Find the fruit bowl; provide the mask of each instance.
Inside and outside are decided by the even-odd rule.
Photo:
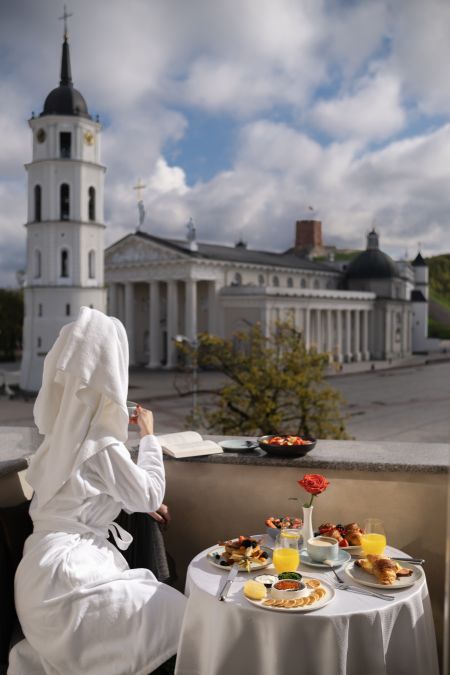
[[[266,526],[266,534],[275,540],[278,534],[284,529],[298,529],[299,533],[303,523],[301,519],[293,517],[288,516],[284,516],[276,518],[272,516],[267,518],[265,522]]]
[[[308,436],[300,436],[278,435],[266,435],[258,438],[259,447],[271,455],[282,457],[298,457],[303,456],[312,450],[316,445],[316,439]]]

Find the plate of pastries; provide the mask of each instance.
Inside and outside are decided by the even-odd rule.
[[[331,523],[333,522],[327,522],[319,526],[318,534],[334,538],[338,541],[339,546],[344,549],[353,556],[361,556],[363,552],[361,546],[361,535],[365,533],[358,523],[350,523],[346,525]]]
[[[346,568],[346,573],[355,581],[367,586],[378,588],[404,588],[412,585],[421,579],[424,575],[423,569],[419,566],[404,561],[400,562],[385,555],[368,554],[367,557],[358,559],[350,563]]]
[[[253,571],[261,569],[268,566],[272,561],[271,554],[271,550],[261,545],[262,539],[244,535],[240,535],[238,538],[219,542],[219,546],[211,550],[207,554],[207,558],[210,563],[222,569],[229,569],[233,564],[237,563],[239,567],[239,571]]]

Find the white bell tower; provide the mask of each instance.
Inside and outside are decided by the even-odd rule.
[[[43,361],[63,325],[75,319],[81,306],[89,306],[106,312],[106,291],[104,285],[104,235],[103,212],[105,167],[100,164],[100,135],[101,125],[90,117],[84,97],[74,88],[72,82],[68,38],[66,24],[62,52],[60,85],[49,93],[44,104],[43,112],[28,121],[33,134],[32,161],[25,166],[28,174],[27,261],[25,292],[25,312],[20,386],[27,391],[36,391],[41,387]],[[64,12],[65,23],[68,15]]]

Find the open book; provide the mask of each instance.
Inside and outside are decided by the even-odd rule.
[[[199,433],[192,431],[172,433],[158,436],[159,441],[165,454],[175,458],[181,458],[221,453],[223,452],[221,446],[214,442],[209,440],[204,440]]]

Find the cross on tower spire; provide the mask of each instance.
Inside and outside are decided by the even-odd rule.
[[[68,37],[68,34],[67,19],[73,16],[73,13],[69,13],[68,14],[66,5],[64,5],[64,11],[63,16],[59,17],[59,20],[63,20],[64,22],[64,40],[66,41]]]

